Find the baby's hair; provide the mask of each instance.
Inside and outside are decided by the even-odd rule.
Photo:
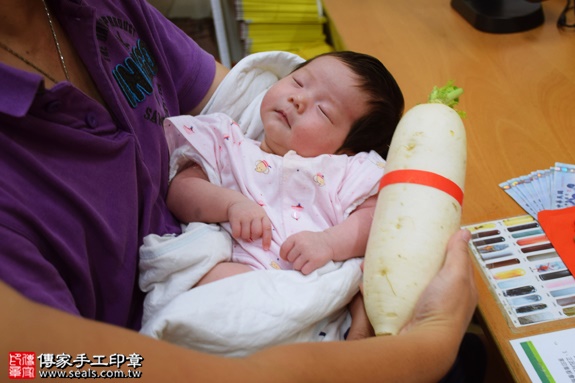
[[[367,94],[369,101],[368,113],[354,122],[346,139],[336,153],[351,153],[368,152],[373,149],[384,158],[386,158],[393,134],[404,111],[404,99],[400,88],[395,79],[383,64],[375,57],[365,54],[349,51],[336,51],[319,55],[298,65],[293,71],[300,69],[319,57],[331,56],[346,64],[359,79],[359,88]]]

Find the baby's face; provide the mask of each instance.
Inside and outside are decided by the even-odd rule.
[[[367,96],[362,93],[358,86],[357,76],[343,63],[336,58],[327,56],[318,58],[279,81],[270,88],[263,99],[260,110],[265,132],[265,138],[261,145],[262,150],[282,156],[290,150],[294,150],[303,157],[313,157],[323,154],[333,154],[340,148],[355,121],[367,113]]]

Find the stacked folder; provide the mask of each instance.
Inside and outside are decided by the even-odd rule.
[[[325,26],[326,22],[320,0],[234,0],[236,18],[239,23],[240,38],[246,55],[259,52],[277,50],[293,52],[307,59],[319,54],[333,50],[326,42]]]

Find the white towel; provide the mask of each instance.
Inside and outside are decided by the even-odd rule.
[[[331,262],[307,276],[292,270],[259,270],[245,273],[193,288],[199,279],[217,263],[229,259],[231,252],[231,242],[228,234],[213,224],[194,223],[187,226],[183,234],[178,237],[149,235],[141,249],[140,267],[141,271],[140,286],[147,293],[142,333],[190,348],[215,354],[230,356],[242,356],[275,344],[294,342],[342,340],[351,320],[345,306],[357,292],[361,277],[360,260],[356,259],[335,263]]]

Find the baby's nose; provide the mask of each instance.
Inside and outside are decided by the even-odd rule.
[[[301,94],[296,95],[292,96],[290,101],[292,102],[297,111],[301,112],[302,111],[305,109],[305,96]]]

